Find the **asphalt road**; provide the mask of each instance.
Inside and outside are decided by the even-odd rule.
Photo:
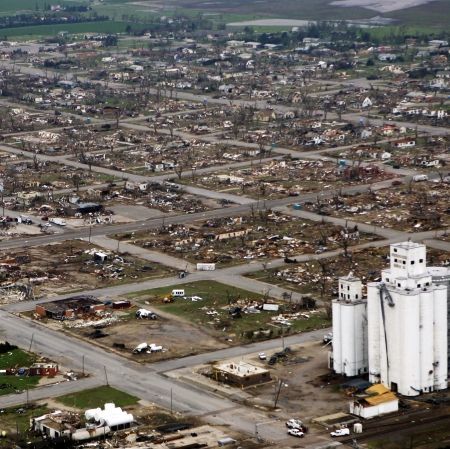
[[[89,344],[43,326],[17,317],[5,311],[0,311],[0,317],[4,335],[8,341],[22,347],[28,347],[33,337],[32,350],[40,354],[58,359],[61,364],[67,368],[81,371],[83,355],[85,370],[94,377],[80,383],[66,382],[53,387],[34,390],[28,393],[31,401],[75,391],[76,385],[80,388],[91,387],[106,383],[105,368],[109,384],[146,400],[170,409],[170,397],[172,392],[172,405],[174,410],[187,415],[200,416],[207,421],[218,424],[229,425],[236,430],[252,435],[256,424],[268,420],[264,413],[245,407],[226,399],[220,398],[191,385],[186,385],[160,373],[186,366],[192,366],[225,357],[233,358],[254,352],[274,350],[282,346],[282,340],[274,340],[207,353],[196,356],[153,364],[141,365]],[[261,436],[268,441],[281,441],[286,439],[284,424],[278,423],[267,428],[263,426],[259,429]],[[296,344],[320,339],[325,330],[296,335],[285,339],[285,344]],[[0,407],[18,405],[24,402],[24,395],[0,396]]]

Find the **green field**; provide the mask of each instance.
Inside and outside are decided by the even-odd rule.
[[[39,376],[35,376],[31,377],[25,376],[0,375],[0,396],[13,393],[16,391],[20,391],[36,387],[39,382],[40,378]],[[22,350],[17,348],[0,355],[0,370],[4,370],[10,368],[14,368],[29,367],[35,360],[35,356]]]
[[[149,290],[128,295],[137,299],[144,298],[161,311],[175,315],[203,327],[215,328],[221,332],[225,327],[228,335],[233,334],[239,339],[246,340],[251,337],[247,334],[262,329],[271,331],[270,337],[275,337],[283,334],[313,330],[329,326],[329,322],[323,313],[312,313],[308,319],[292,320],[292,326],[288,329],[272,324],[271,318],[279,314],[280,312],[243,313],[241,318],[232,319],[228,313],[228,304],[232,304],[237,300],[261,300],[263,295],[213,281],[198,281],[196,282]],[[172,303],[163,304],[161,299],[175,289],[184,289],[187,296],[200,296],[203,300],[195,302],[179,299]],[[205,313],[205,309],[213,309],[219,313],[215,317],[218,321],[212,326],[213,318]],[[281,305],[280,311],[289,306]]]
[[[0,0],[0,14],[6,13],[10,14],[15,13],[21,13],[27,11],[35,11],[38,9],[43,11],[44,7],[50,3],[48,0]],[[76,2],[68,2],[64,0],[58,0],[57,4],[62,4],[60,5],[69,4],[73,4]]]
[[[15,37],[22,36],[27,37],[45,36],[56,35],[57,33],[65,31],[73,34],[84,33],[121,33],[125,31],[128,24],[126,22],[106,21],[99,21],[97,22],[84,22],[68,24],[43,25],[39,26],[32,26],[0,29],[0,38],[7,37]],[[134,24],[133,28],[138,28],[138,26]]]
[[[85,409],[101,407],[106,403],[112,402],[119,407],[124,407],[136,404],[139,400],[138,398],[116,389],[109,386],[102,386],[100,387],[62,396],[55,398],[56,401],[61,403],[66,406],[81,409]]]
[[[26,352],[18,348],[3,354],[0,354],[0,370],[11,368],[28,367],[35,361],[35,355]]]
[[[265,0],[249,0],[245,2],[238,0],[232,0],[213,2],[208,2],[204,0],[168,0],[162,4],[158,3],[147,5],[133,4],[132,0],[105,0],[101,3],[91,3],[93,10],[100,14],[108,15],[114,25],[103,29],[81,24],[74,24],[74,26],[81,25],[80,32],[96,31],[101,32],[118,32],[125,30],[126,24],[119,27],[119,23],[127,22],[125,16],[137,18],[141,22],[149,21],[158,16],[186,15],[191,16],[204,14],[206,18],[216,23],[224,23],[262,18],[287,18],[325,21],[330,20],[336,20],[367,19],[377,15],[398,20],[397,24],[409,26],[431,27],[435,29],[447,30],[450,13],[450,0],[437,0],[427,4],[382,14],[362,7],[354,7],[350,8],[331,5],[332,0],[283,0],[276,2]],[[0,0],[0,15],[36,11],[36,9],[43,10],[45,6],[49,4],[48,0]],[[0,32],[0,36],[46,35],[54,33],[55,27],[60,31],[71,26],[67,25],[61,28],[57,26],[41,26],[41,33],[37,33],[32,27],[25,27],[32,29],[28,32],[16,33],[10,29],[6,34]],[[77,4],[89,4],[88,0],[62,0],[56,3],[64,5]]]
[[[40,376],[20,376],[4,375],[0,375],[0,396],[14,393],[17,391],[24,391],[28,389],[32,389],[37,386],[41,378]]]
[[[31,418],[40,416],[50,411],[45,406],[33,407],[28,408],[24,405],[5,409],[0,416],[0,431],[4,430],[8,433],[16,433],[17,428],[21,434],[25,433],[29,428]],[[6,441],[6,445],[2,445],[2,440],[0,440],[0,447],[6,447],[10,448],[15,446],[8,445]]]

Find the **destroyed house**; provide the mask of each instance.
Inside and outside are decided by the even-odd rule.
[[[70,204],[65,207],[65,212],[69,215],[74,215],[78,213],[84,215],[84,214],[95,213],[103,211],[103,207],[101,204],[95,203],[80,203],[76,204]]]
[[[37,305],[35,309],[35,313],[40,316],[58,320],[73,319],[80,315],[93,314],[105,310],[105,304],[91,296],[85,296],[83,295],[57,301],[54,301]]]

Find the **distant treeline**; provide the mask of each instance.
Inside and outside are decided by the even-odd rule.
[[[47,25],[89,22],[104,21],[109,20],[109,16],[103,16],[95,14],[87,16],[85,15],[67,15],[63,16],[59,15],[50,15],[44,16],[36,14],[20,14],[18,15],[0,17],[0,29],[7,28],[13,28],[31,26]]]

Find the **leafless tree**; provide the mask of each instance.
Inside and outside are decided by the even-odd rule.
[[[178,178],[180,180],[184,171],[186,167],[184,161],[181,160],[175,165],[174,170]]]

